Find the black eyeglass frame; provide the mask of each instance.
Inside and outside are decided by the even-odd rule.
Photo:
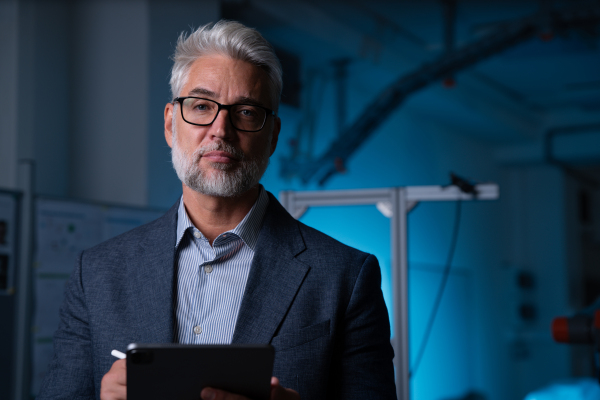
[[[219,103],[213,100],[194,96],[187,96],[183,97],[178,97],[173,100],[172,103],[178,102],[180,105],[180,110],[182,118],[185,122],[192,125],[201,126],[207,126],[211,125],[215,121],[218,116],[220,111],[223,109],[227,110],[228,112],[230,122],[235,129],[240,131],[247,132],[257,132],[263,129],[266,122],[268,116],[276,116],[275,111],[265,107],[259,105],[253,104],[247,104],[241,103],[226,105]],[[200,124],[191,122],[185,119],[183,111],[183,101],[189,98],[204,100],[209,101],[217,104],[218,108],[217,112],[211,122],[206,124]],[[232,117],[231,108],[235,106],[248,106],[257,107],[262,109],[266,111],[265,117],[263,122],[260,128],[256,130],[247,130],[238,128],[235,124]]]

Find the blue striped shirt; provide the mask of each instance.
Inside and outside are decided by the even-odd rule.
[[[192,224],[186,212],[182,198],[178,209],[177,236],[176,246],[178,271],[177,276],[177,292],[175,337],[179,344],[230,344],[251,264],[262,221],[269,201],[265,189],[260,185],[258,199],[250,211],[234,229],[220,234],[213,242],[213,247],[202,233]]]

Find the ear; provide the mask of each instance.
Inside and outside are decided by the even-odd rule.
[[[279,133],[280,133],[281,125],[281,121],[279,117],[275,117],[273,123],[273,128],[271,142],[270,156],[273,154],[277,146]]]
[[[167,103],[165,107],[164,114],[164,132],[166,141],[169,147],[172,147],[172,128],[174,108],[176,107],[171,103]]]

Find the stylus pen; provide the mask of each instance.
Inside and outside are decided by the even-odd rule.
[[[117,350],[112,350],[111,353],[111,355],[115,357],[121,359],[125,359],[127,355]]]

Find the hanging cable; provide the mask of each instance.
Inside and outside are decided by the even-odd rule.
[[[459,228],[461,216],[461,205],[462,201],[458,200],[456,203],[456,212],[452,238],[450,247],[440,286],[426,327],[422,342],[416,357],[412,368],[410,369],[409,376],[411,378],[416,374],[422,358],[430,336],[434,322],[436,318],[443,294],[448,280],[453,258],[455,252]]]

